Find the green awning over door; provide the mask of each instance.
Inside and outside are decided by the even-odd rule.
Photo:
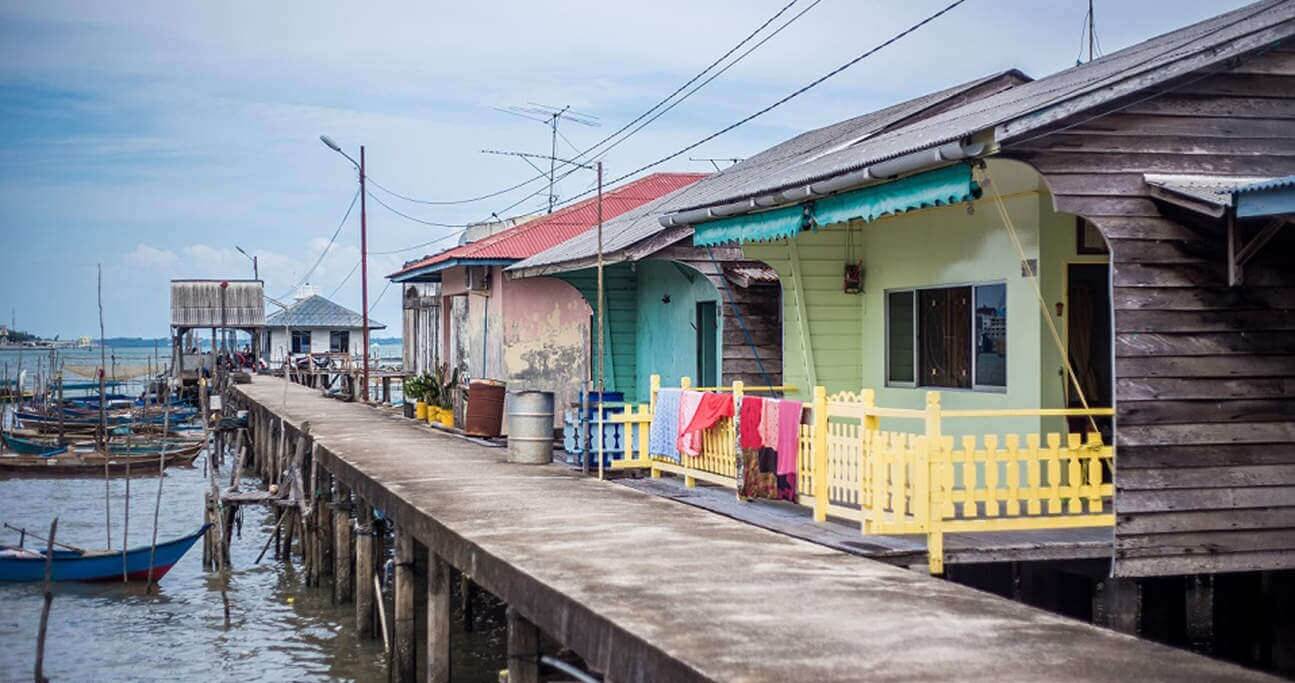
[[[972,178],[971,167],[965,163],[951,166],[864,188],[830,196],[810,203],[697,224],[694,229],[694,244],[698,246],[770,241],[794,236],[806,227],[823,226],[855,220],[872,221],[882,217],[919,209],[956,204],[978,198],[981,190]]]

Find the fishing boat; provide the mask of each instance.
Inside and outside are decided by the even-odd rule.
[[[121,581],[124,573],[126,580],[136,581],[147,580],[151,565],[153,579],[158,580],[168,572],[207,530],[211,525],[207,524],[192,534],[158,544],[155,553],[151,545],[139,546],[126,550],[99,550],[57,549],[52,551],[52,581]],[[46,558],[45,551],[28,547],[0,546],[0,582],[44,581]]]
[[[25,431],[21,433],[0,430],[0,440],[8,450],[20,455],[40,455],[62,446],[70,447],[74,452],[93,451],[96,446],[95,441],[79,435],[64,438]],[[162,450],[176,451],[190,447],[199,442],[192,438],[176,437],[162,438],[155,436],[124,436],[110,438],[107,447],[108,452],[115,455],[157,455]]]
[[[79,475],[98,476],[107,471],[112,474],[121,474],[129,471],[141,475],[152,475],[155,471],[162,454],[132,455],[105,455],[95,452],[79,452],[67,450],[64,446],[65,453],[53,452],[47,454],[0,456],[0,475],[15,476],[75,476]],[[203,447],[199,443],[173,452],[168,450],[164,457],[163,467],[192,465]]]

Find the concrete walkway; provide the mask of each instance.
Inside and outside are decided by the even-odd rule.
[[[253,384],[235,386],[233,391],[296,424],[309,420],[320,463],[437,553],[619,683],[696,680],[745,681],[908,680],[1269,680],[1260,674],[1178,650],[1110,632],[951,583],[789,537],[608,482],[582,477],[561,467],[508,465],[503,450],[477,446],[370,407],[330,400],[298,385],[289,385],[285,409],[283,380],[257,376]]]

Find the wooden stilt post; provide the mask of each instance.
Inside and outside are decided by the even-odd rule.
[[[475,603],[475,585],[467,574],[460,572],[460,593],[462,604],[462,627],[465,632],[472,632],[474,627],[475,615],[474,611]]]
[[[1186,578],[1185,610],[1187,639],[1192,650],[1204,654],[1212,654],[1214,649],[1214,612],[1215,598],[1214,577],[1210,575],[1194,575]]]
[[[353,558],[352,525],[350,515],[350,492],[348,487],[339,480],[336,480],[333,507],[334,551],[334,602],[340,604],[350,601],[353,596],[354,587],[353,576]]]
[[[1137,635],[1139,631],[1141,612],[1141,594],[1140,587],[1135,579],[1113,577],[1098,581],[1093,600],[1093,614],[1094,624],[1131,635]]]
[[[450,566],[430,549],[428,551],[427,608],[426,683],[448,683],[450,679],[450,627],[451,623],[450,586]]]
[[[371,639],[376,636],[374,618],[374,598],[369,587],[374,582],[374,545],[372,509],[367,502],[355,497],[356,509],[355,546],[356,550],[355,567],[355,607],[357,632],[363,637]]]
[[[392,667],[392,679],[398,683],[412,682],[416,675],[416,658],[414,624],[414,592],[415,588],[414,565],[414,538],[404,529],[397,529],[395,537],[394,628],[394,637]]]
[[[539,683],[539,629],[526,619],[514,608],[510,606],[506,609],[508,678],[509,683]]]
[[[332,513],[333,499],[333,476],[321,468],[319,472],[320,480],[318,486],[320,494],[315,510],[318,535],[318,573],[320,577],[334,575],[334,548],[335,536],[333,528],[334,517]]]

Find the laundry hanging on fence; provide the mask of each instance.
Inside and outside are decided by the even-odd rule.
[[[692,421],[702,401],[703,393],[698,391],[684,390],[681,393],[676,431],[676,437],[677,449],[680,453],[695,456],[701,453],[701,433],[691,434],[685,433],[685,429]]]
[[[771,448],[776,448],[778,439],[779,400],[775,399],[762,400],[762,415],[759,429],[762,445]]]
[[[702,394],[699,404],[692,418],[683,429],[680,436],[680,450],[690,455],[700,455],[702,442],[701,438],[702,432],[712,427],[723,418],[734,416],[733,399],[730,395],[706,392]]]
[[[761,428],[764,399],[752,396],[744,396],[741,401],[740,420],[739,419],[740,429],[739,439],[741,448],[745,450],[756,450],[766,445],[761,437]]]
[[[743,473],[739,495],[744,498],[755,498],[774,499],[778,498],[777,476],[774,472],[776,465],[776,454],[772,448],[742,449]]]
[[[658,390],[655,409],[649,429],[649,453],[679,461],[678,439],[679,431],[680,403],[682,390],[675,388],[666,388]]]
[[[803,406],[802,402],[791,400],[781,400],[779,404],[778,435],[776,473],[778,497],[793,502],[797,500],[797,489],[798,463],[800,447],[800,429],[802,420]]]

